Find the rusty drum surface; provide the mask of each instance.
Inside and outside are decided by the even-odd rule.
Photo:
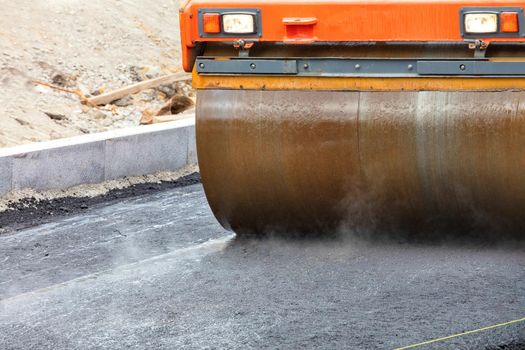
[[[378,227],[417,229],[441,223],[459,223],[485,226],[494,224],[525,229],[525,91],[259,91],[210,89],[198,91],[197,118],[197,138],[200,169],[207,197],[214,213],[223,226],[238,233],[299,232],[332,232],[343,229]]]

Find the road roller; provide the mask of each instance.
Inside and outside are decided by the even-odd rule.
[[[328,233],[363,229],[420,232],[439,227],[525,231],[525,1],[503,0],[310,0],[188,0],[180,9],[183,67],[193,74],[193,85],[197,92],[196,125],[198,158],[204,189],[212,211],[223,226],[241,235],[274,233],[295,234]]]

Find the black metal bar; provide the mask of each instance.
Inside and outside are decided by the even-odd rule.
[[[248,75],[255,74],[280,75],[358,77],[362,76],[401,77],[436,76],[525,76],[525,60],[517,62],[489,61],[488,59],[469,60],[453,59],[448,60],[438,59],[357,59],[335,58],[299,58],[295,59],[281,58],[223,58],[219,59],[199,57],[196,62],[198,74],[231,74]]]
[[[417,60],[396,59],[392,60],[374,59],[298,59],[298,71],[300,75],[315,76],[359,76],[363,75],[370,76],[379,75],[402,76],[407,76],[416,75],[415,67],[416,69]]]
[[[285,59],[277,60],[249,59],[251,60],[239,59],[222,60],[204,59],[197,59],[197,71],[200,73],[213,73],[236,74],[297,74],[297,64],[296,60],[289,60]]]
[[[424,75],[495,75],[525,75],[525,62],[499,62],[477,61],[461,61],[457,62],[445,61],[419,61],[417,69],[418,73]]]

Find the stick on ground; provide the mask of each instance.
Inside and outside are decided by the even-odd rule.
[[[135,94],[139,92],[144,90],[153,88],[161,85],[168,84],[179,81],[183,81],[191,79],[191,75],[184,73],[177,73],[149,80],[141,82],[107,93],[87,99],[87,104],[95,106],[108,104],[125,96]]]

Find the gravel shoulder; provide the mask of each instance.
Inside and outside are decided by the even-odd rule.
[[[159,108],[172,96],[194,97],[190,86],[186,83],[171,84],[150,90],[101,108],[88,108],[80,104],[78,96],[32,83],[39,81],[73,91],[77,91],[87,96],[109,91],[143,80],[181,71],[178,12],[180,0],[158,0],[154,2],[135,0],[20,0],[16,1],[1,1],[3,15],[0,20],[0,86],[2,90],[0,97],[0,147],[8,147],[21,144],[48,140],[138,125],[142,112]]]

